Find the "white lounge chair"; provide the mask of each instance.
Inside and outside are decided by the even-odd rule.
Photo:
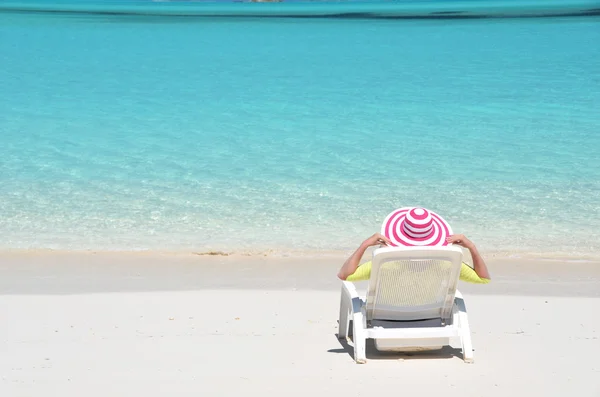
[[[459,247],[426,247],[378,248],[373,254],[371,274],[366,298],[359,296],[353,282],[344,281],[342,287],[338,338],[347,338],[350,319],[353,324],[354,359],[358,363],[366,363],[366,339],[375,339],[376,349],[384,351],[414,351],[439,349],[459,340],[462,347],[464,361],[470,363],[474,360],[469,326],[465,305],[461,294],[457,289],[462,262],[462,252]]]

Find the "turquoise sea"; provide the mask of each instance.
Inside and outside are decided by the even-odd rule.
[[[309,17],[318,5],[298,4],[306,15],[236,16],[234,6],[221,18],[216,4],[211,17],[191,15],[203,5],[194,4],[172,15],[129,12],[137,8],[154,10],[149,2],[131,3],[124,14],[114,4],[97,2],[85,13],[81,4],[53,12],[0,9],[0,249],[159,250],[250,252],[347,251],[378,229],[386,215],[399,206],[422,205],[444,216],[457,232],[468,234],[486,253],[591,256],[600,253],[600,17],[591,15],[538,18],[381,18],[363,12],[344,16]],[[353,6],[338,2],[326,10]],[[255,10],[278,10],[276,3]],[[236,7],[262,7],[247,3]]]

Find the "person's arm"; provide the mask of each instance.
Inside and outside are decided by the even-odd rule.
[[[345,280],[351,275],[355,272],[359,265],[361,259],[368,247],[375,245],[389,245],[391,244],[390,240],[386,237],[378,233],[377,233],[365,240],[349,258],[345,262],[340,269],[338,273],[338,279]]]
[[[483,258],[480,254],[475,244],[463,235],[461,234],[456,234],[448,237],[446,240],[449,243],[456,244],[466,248],[470,251],[473,260],[473,264],[474,270],[480,278],[484,279],[491,280],[491,277],[487,268],[487,266]]]

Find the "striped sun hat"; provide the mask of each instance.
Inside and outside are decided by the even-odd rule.
[[[452,230],[449,224],[440,216],[435,213],[424,208],[416,207],[404,207],[394,211],[387,216],[382,226],[382,233],[391,241],[394,246],[447,246],[446,238],[452,234]]]

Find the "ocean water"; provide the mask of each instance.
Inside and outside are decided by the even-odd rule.
[[[467,234],[485,251],[524,255],[597,255],[600,249],[600,17],[465,19],[291,18],[230,18],[0,12],[0,249],[18,249],[227,251],[232,252],[347,251],[378,229],[386,215],[397,207],[419,205],[435,210],[450,222],[456,232]]]

